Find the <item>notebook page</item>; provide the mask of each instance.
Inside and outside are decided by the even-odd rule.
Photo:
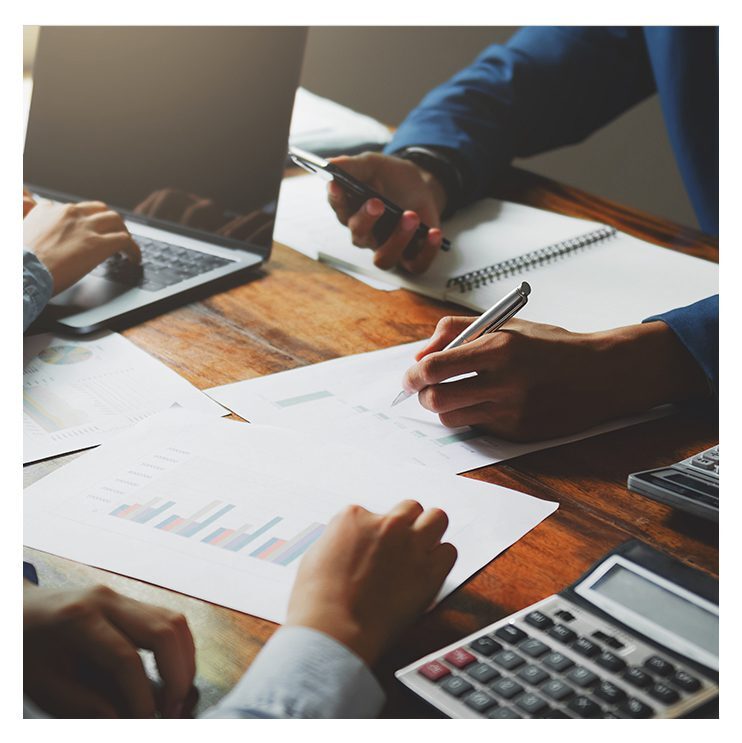
[[[519,318],[556,325],[578,332],[591,332],[638,323],[652,315],[689,304],[718,293],[718,265],[657,246],[622,233],[588,247],[550,263],[535,267],[516,276],[507,277],[461,296],[460,301],[473,309],[484,310],[509,291],[521,280],[528,281],[532,289],[528,304],[519,314]]]

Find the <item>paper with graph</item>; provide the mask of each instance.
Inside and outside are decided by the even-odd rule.
[[[67,339],[47,334],[24,338],[23,401],[24,433],[24,464],[97,445],[112,432],[133,424],[154,413],[176,405],[198,412],[220,416],[226,414],[224,410],[180,376],[120,335],[107,332],[90,339]]]
[[[534,442],[511,442],[487,435],[473,428],[447,428],[440,423],[437,415],[423,408],[415,396],[392,409],[391,402],[400,390],[403,372],[414,363],[414,356],[428,341],[423,341],[351,356],[206,390],[208,395],[250,422],[281,426],[311,433],[374,453],[381,462],[407,462],[456,473],[466,471],[535,451],[586,438],[668,414],[673,408],[664,406],[640,415],[614,420],[569,436]]]
[[[443,597],[555,510],[558,505],[493,485],[403,466],[378,467],[374,457],[356,450],[330,446],[288,430],[196,416],[183,410],[156,415],[38,481],[24,492],[24,542],[27,546],[144,580],[274,621],[282,621],[300,557],[318,540],[332,516],[353,502],[382,513],[404,498],[415,498],[425,506],[437,506],[447,511],[451,523],[445,538],[457,547],[460,558],[438,597]]]

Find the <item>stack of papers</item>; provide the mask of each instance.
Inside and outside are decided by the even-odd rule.
[[[296,92],[290,129],[289,140],[291,145],[325,156],[349,154],[367,149],[375,150],[380,149],[390,140],[391,135],[387,127],[370,117],[356,112],[331,100],[319,96],[301,87]]]

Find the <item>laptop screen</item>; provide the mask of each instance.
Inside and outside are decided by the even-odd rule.
[[[301,66],[306,35],[305,28],[201,27],[48,27],[41,29],[34,69],[34,85],[24,153],[24,181],[33,191],[65,200],[100,200],[139,220],[229,246],[252,248],[265,255],[270,251],[275,206],[286,157],[290,118]]]

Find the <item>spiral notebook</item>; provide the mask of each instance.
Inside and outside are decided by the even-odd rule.
[[[427,273],[417,276],[375,268],[371,251],[353,247],[348,230],[338,223],[327,203],[323,183],[311,176],[287,179],[282,186],[274,236],[276,240],[335,265],[438,299],[453,302],[481,313],[522,280],[527,280],[533,289],[528,303],[518,317],[558,325],[577,332],[588,332],[637,323],[650,316],[718,293],[718,265],[645,242],[602,224],[503,201],[485,199],[475,203],[444,224],[442,229],[453,245],[448,253],[441,252]]]

